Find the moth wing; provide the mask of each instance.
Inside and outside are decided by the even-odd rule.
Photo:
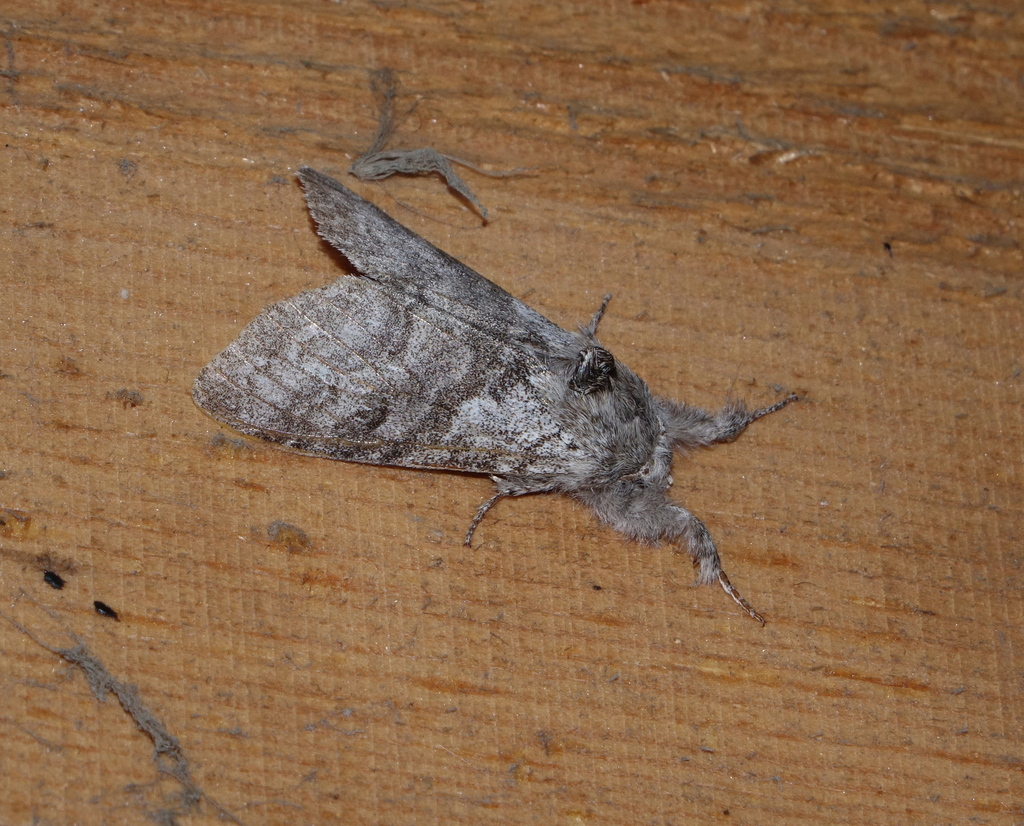
[[[197,404],[213,417],[238,431],[307,453],[356,462],[496,474],[555,474],[577,448],[553,416],[552,392],[558,392],[554,377],[526,350],[495,339],[446,310],[428,306],[369,278],[344,276],[333,283],[270,306],[199,373],[192,392]]]
[[[493,336],[511,340],[560,357],[580,349],[573,336],[481,275],[403,226],[375,206],[330,177],[308,167],[301,167],[297,174],[303,186],[308,207],[321,236],[346,257],[359,272],[391,287],[417,297],[425,303],[457,309],[456,314],[468,324]]]

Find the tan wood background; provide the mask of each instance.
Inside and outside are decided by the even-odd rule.
[[[7,2],[0,5],[0,211],[0,613],[0,823],[357,824],[1024,823],[1024,524],[1022,486],[1024,323],[1024,20],[1018,3],[498,2]],[[695,589],[685,554],[630,545],[565,498],[541,497],[499,504],[466,550],[460,538],[490,484],[482,478],[310,460],[234,436],[198,411],[188,393],[195,373],[265,305],[336,277],[337,267],[313,233],[293,172],[303,162],[335,174],[403,222],[565,326],[588,319],[606,291],[614,293],[601,338],[659,392],[714,407],[731,394],[761,405],[795,389],[803,400],[751,428],[738,442],[676,461],[674,496],[707,520],[735,584],[769,619],[762,630],[716,589]],[[377,128],[369,73],[390,66],[400,79],[398,147],[430,146],[491,169],[532,168],[517,178],[464,177],[491,213],[487,224],[433,177],[362,184],[344,173]],[[67,580],[59,592],[43,582],[45,569]],[[119,622],[95,613],[94,599],[116,610]]]

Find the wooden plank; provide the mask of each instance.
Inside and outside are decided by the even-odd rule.
[[[244,823],[801,823],[1020,822],[1022,799],[1022,376],[1022,21],[1014,6],[718,3],[83,3],[41,1],[7,10],[0,64],[0,185],[1,335],[0,622],[0,818],[4,823],[217,822],[225,812]],[[461,535],[489,488],[487,479],[316,461],[235,437],[194,408],[188,391],[196,372],[265,305],[335,277],[339,264],[315,235],[292,173],[305,163],[341,178],[378,127],[369,73],[390,66],[400,81],[395,148],[431,147],[490,169],[530,168],[517,178],[464,177],[490,213],[488,223],[433,177],[347,183],[410,227],[566,327],[588,319],[606,291],[613,293],[601,340],[661,393],[715,407],[730,393],[760,405],[795,389],[803,400],[755,426],[736,443],[677,461],[674,496],[707,521],[734,583],[769,620],[763,631],[717,589],[695,589],[685,554],[627,544],[570,501],[546,496],[499,504],[466,549]],[[66,580],[61,591],[43,581],[47,569]],[[96,599],[116,610],[118,621],[95,612]]]

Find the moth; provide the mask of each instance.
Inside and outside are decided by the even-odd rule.
[[[239,432],[306,454],[362,463],[485,474],[494,482],[494,494],[480,506],[464,537],[467,546],[485,514],[502,498],[542,492],[564,492],[590,507],[600,520],[638,542],[681,545],[691,556],[700,584],[718,583],[755,621],[765,622],[730,582],[705,523],[668,497],[673,452],[733,441],[749,424],[786,406],[796,395],[752,411],[735,400],[716,413],[651,394],[646,383],[598,342],[596,332],[609,296],[587,325],[568,332],[405,227],[329,176],[304,166],[297,173],[319,234],[348,260],[356,272],[268,307],[199,373],[192,390],[195,403],[215,419]]]

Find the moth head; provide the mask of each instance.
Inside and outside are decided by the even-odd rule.
[[[571,368],[568,383],[570,389],[582,395],[587,395],[608,389],[617,371],[615,358],[610,352],[595,343],[588,343],[579,353]]]

